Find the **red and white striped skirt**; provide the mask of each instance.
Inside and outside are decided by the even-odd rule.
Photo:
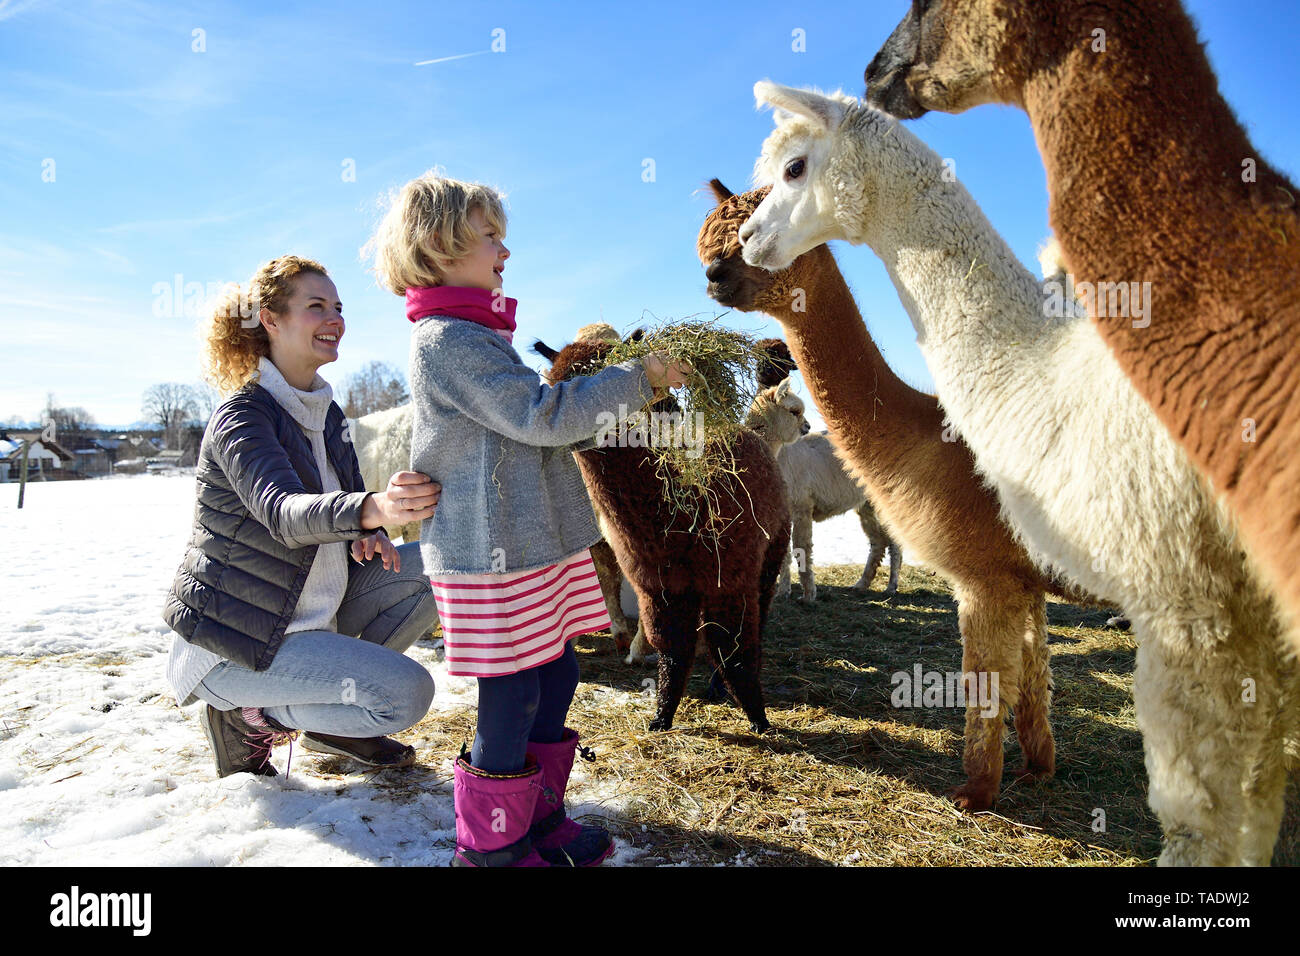
[[[448,673],[457,676],[490,677],[509,675],[550,662],[562,655],[567,641],[579,635],[609,628],[611,624],[588,549],[558,563],[536,570],[502,574],[441,574],[432,576],[430,580],[442,627]]]

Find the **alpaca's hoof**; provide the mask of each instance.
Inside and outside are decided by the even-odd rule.
[[[852,590],[861,593],[869,593],[871,590],[871,585],[870,581],[860,580],[852,586]]]
[[[665,731],[670,729],[673,721],[669,718],[658,717],[649,722],[648,729],[651,731]]]
[[[658,653],[656,652],[640,655],[633,652],[624,659],[624,663],[630,665],[643,665],[647,666],[657,664],[658,660]]]
[[[970,812],[977,812],[991,810],[996,803],[997,787],[967,783],[949,792],[948,796],[959,809]]]
[[[750,720],[750,727],[753,733],[761,735],[767,732],[772,727],[765,717],[758,720]]]

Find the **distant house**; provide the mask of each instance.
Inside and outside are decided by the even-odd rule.
[[[84,477],[102,477],[112,473],[115,456],[113,449],[105,445],[113,440],[84,437],[78,437],[71,442],[71,450],[75,458],[72,466],[77,473]]]
[[[75,466],[77,459],[73,453],[64,448],[55,441],[39,439],[31,440],[27,456],[28,466],[28,479],[77,477],[78,473]],[[19,480],[21,473],[22,456],[21,443],[11,443],[14,445],[3,458],[4,470],[4,480],[9,481]]]
[[[10,467],[9,456],[15,453],[20,447],[21,443],[4,432],[0,432],[0,482],[9,481],[9,471]]]
[[[172,471],[179,467],[184,454],[181,450],[164,450],[153,453],[147,460],[147,468],[148,472]]]

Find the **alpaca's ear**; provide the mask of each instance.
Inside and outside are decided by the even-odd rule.
[[[779,401],[783,400],[790,392],[790,379],[787,377],[780,382],[776,387],[775,398]]]
[[[1043,248],[1039,251],[1038,258],[1042,275],[1046,279],[1065,274],[1069,271],[1060,243],[1055,235],[1051,235]]]
[[[793,114],[809,118],[827,130],[833,130],[838,126],[844,115],[844,106],[839,102],[814,91],[783,86],[764,80],[756,83],[754,87],[757,109],[766,104]]]
[[[716,178],[715,178],[710,181],[709,185],[717,201],[721,202],[735,195]]]
[[[553,363],[560,353],[547,345],[542,340],[537,340],[532,347],[532,350]]]

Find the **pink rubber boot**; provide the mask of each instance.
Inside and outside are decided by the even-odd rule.
[[[530,741],[527,746],[528,755],[535,758],[540,768],[544,790],[537,802],[529,833],[536,851],[550,866],[597,866],[612,853],[614,846],[610,835],[604,828],[581,825],[567,817],[564,805],[564,798],[579,742],[578,732],[565,727],[563,739],[557,743],[539,743]],[[594,760],[592,752],[583,747],[584,755]]]
[[[472,866],[502,867],[513,866],[545,866],[549,865],[532,847],[529,830],[541,791],[541,771],[534,758],[527,756],[524,770],[513,773],[490,773],[471,766],[468,755],[463,753],[455,762],[454,781],[454,800],[458,846],[450,864],[455,867]]]

